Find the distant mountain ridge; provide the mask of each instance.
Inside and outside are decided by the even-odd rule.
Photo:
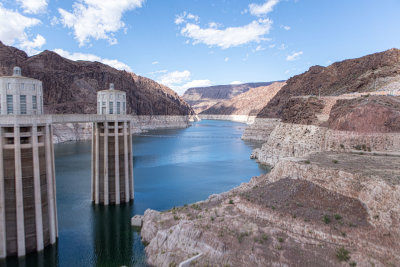
[[[118,70],[109,66],[98,62],[80,61],[74,61],[64,58],[57,54],[51,51],[44,51],[37,55],[29,57],[25,52],[11,46],[7,46],[0,42],[0,75],[11,75],[14,66],[18,66],[22,68],[22,75],[28,77],[38,79],[43,82],[44,105],[45,113],[65,114],[66,113],[96,113],[97,91],[109,88],[109,83],[115,83],[115,88],[127,92],[127,110],[128,114],[146,115],[193,115],[194,111],[187,103],[172,90],[167,87],[147,78],[136,75],[136,74]]]
[[[246,92],[253,88],[270,85],[274,82],[256,82],[254,83],[247,83],[235,85],[221,85],[206,87],[201,87],[191,88],[187,89],[182,97],[187,103],[191,105],[198,114],[223,100],[231,99],[236,96]]]
[[[235,97],[221,101],[205,110],[200,113],[202,115],[239,115],[256,116],[261,109],[267,104],[286,83],[284,82],[275,82],[267,86],[263,86],[252,88],[245,92],[235,96]]]

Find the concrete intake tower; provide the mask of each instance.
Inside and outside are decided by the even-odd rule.
[[[127,203],[134,199],[133,183],[132,138],[131,127],[133,116],[126,114],[126,92],[114,90],[114,85],[110,83],[110,89],[97,92],[97,114],[43,114],[43,89],[41,81],[22,76],[20,67],[15,67],[12,76],[6,76],[0,77],[0,260],[9,256],[24,256],[28,253],[42,251],[45,247],[57,243],[58,233],[55,169],[53,139],[53,124],[79,123],[91,122],[93,126],[92,141],[92,173],[91,198],[94,203],[103,205]]]
[[[1,115],[8,115],[7,120],[3,120],[0,126],[0,258],[13,255],[22,256],[28,253],[42,250],[46,246],[55,243],[58,236],[55,183],[55,175],[53,145],[53,136],[51,122],[39,118],[43,111],[42,82],[37,80],[21,76],[21,71],[20,67],[15,67],[12,76],[0,77],[0,109]]]
[[[133,174],[132,151],[132,143],[131,124],[130,120],[117,119],[124,116],[116,116],[114,121],[107,120],[93,123],[92,145],[92,201],[96,204],[102,204],[106,205],[113,204],[117,204],[133,201]],[[97,92],[97,109],[98,115],[126,115],[126,94],[125,92],[114,89],[114,84],[110,84],[110,89]]]

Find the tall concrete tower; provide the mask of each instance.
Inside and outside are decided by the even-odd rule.
[[[133,201],[133,173],[131,124],[129,120],[120,120],[118,114],[126,114],[126,92],[115,90],[113,84],[110,84],[110,89],[97,92],[97,110],[99,115],[105,115],[105,120],[102,122],[97,122],[93,123],[92,149],[92,201],[96,204],[102,204],[106,205],[113,204],[119,205],[120,203]]]
[[[42,85],[40,81],[21,76],[21,71],[20,67],[15,67],[13,76],[0,77],[0,91],[1,115],[13,115],[0,123],[0,258],[13,255],[22,256],[28,253],[42,250],[46,246],[55,243],[58,236],[55,183],[55,173],[51,122],[46,121],[45,116],[35,116],[43,113]]]
[[[43,114],[43,105],[42,82],[38,80],[21,76],[21,68],[17,67],[14,67],[12,76],[6,76],[0,77],[0,115],[39,115]]]

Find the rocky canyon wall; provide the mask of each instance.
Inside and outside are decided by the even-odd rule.
[[[132,123],[132,133],[139,133],[144,132],[148,130],[160,129],[173,128],[185,128],[190,126],[191,122],[198,120],[197,116],[193,115],[189,116],[161,116],[133,116]],[[59,143],[71,141],[79,141],[90,140],[92,136],[92,123],[71,123],[69,124],[53,124],[54,134],[53,139],[54,143]]]
[[[313,125],[307,125],[284,123],[271,119],[256,119],[255,123],[247,128],[242,138],[246,140],[256,140],[265,142],[261,147],[253,151],[252,157],[258,159],[261,163],[274,166],[281,158],[298,158],[305,157],[311,153],[327,151],[380,154],[385,154],[400,155],[400,133],[364,133],[349,131],[340,131]]]

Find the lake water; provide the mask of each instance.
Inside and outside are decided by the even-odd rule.
[[[140,235],[130,227],[130,218],[135,214],[143,214],[146,209],[166,210],[174,207],[206,199],[209,195],[226,191],[266,171],[254,161],[249,159],[252,149],[257,145],[244,142],[240,138],[246,126],[245,124],[226,121],[203,120],[186,129],[175,129],[151,131],[133,138],[135,199],[133,203],[107,207],[93,205],[90,198],[91,172],[91,142],[77,142],[55,145],[55,155],[59,236],[57,245],[47,248],[41,253],[28,254],[25,258],[11,258],[4,262],[0,262],[0,266],[122,266],[146,266],[144,248],[140,239]]]

